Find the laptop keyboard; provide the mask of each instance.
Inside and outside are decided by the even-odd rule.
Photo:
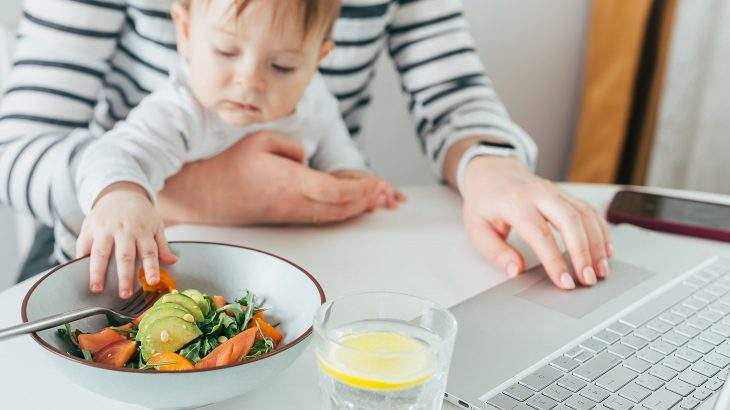
[[[720,389],[727,378],[730,362],[730,266],[730,259],[719,258],[693,275],[635,309],[616,322],[579,343],[574,347],[554,358],[547,364],[487,401],[491,405],[503,410],[608,410],[647,409],[651,410],[694,409]]]

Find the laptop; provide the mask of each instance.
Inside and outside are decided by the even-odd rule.
[[[611,264],[611,275],[591,288],[581,288],[568,292],[555,289],[540,266],[450,308],[459,323],[445,399],[463,408],[496,410],[573,409],[712,409],[724,384],[730,363],[730,246],[714,242],[659,233],[620,224],[612,230],[612,240],[616,251]]]

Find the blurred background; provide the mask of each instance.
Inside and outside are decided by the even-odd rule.
[[[467,0],[463,1],[477,49],[498,92],[513,117],[536,141],[540,150],[537,174],[555,180],[650,185],[730,193],[730,174],[724,165],[730,151],[730,69],[730,4],[723,0],[530,0]],[[426,161],[422,157],[392,65],[387,58],[380,58],[373,96],[374,103],[366,117],[361,144],[377,171],[399,185],[428,184],[434,181]],[[32,224],[0,206],[0,290],[14,282],[16,269],[29,245],[33,229]],[[21,0],[0,1],[0,87],[11,55],[14,28],[21,13]]]

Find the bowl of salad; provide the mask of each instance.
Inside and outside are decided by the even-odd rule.
[[[155,295],[156,301],[130,323],[120,323],[101,315],[69,323],[61,327],[31,334],[32,340],[45,350],[64,375],[80,386],[106,397],[155,409],[179,409],[200,407],[242,395],[265,385],[296,360],[308,344],[312,330],[312,319],[319,306],[325,302],[324,292],[314,277],[302,268],[278,256],[259,250],[232,245],[202,242],[172,242],[171,246],[179,260],[173,265],[162,267],[160,284],[149,287],[141,270],[138,286]],[[118,306],[115,265],[110,262],[104,294],[95,295],[88,291],[89,260],[88,256],[57,267],[40,279],[26,294],[21,309],[22,320],[28,321],[89,306]]]

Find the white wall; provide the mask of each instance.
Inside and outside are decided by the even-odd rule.
[[[513,117],[537,141],[540,151],[537,173],[547,178],[562,179],[568,162],[579,100],[588,0],[565,0],[558,2],[543,0],[464,0],[466,15],[477,43],[477,49],[498,92]],[[380,58],[372,106],[366,116],[362,145],[377,171],[399,184],[425,183],[433,180],[429,167],[421,154],[393,68],[388,58]]]

